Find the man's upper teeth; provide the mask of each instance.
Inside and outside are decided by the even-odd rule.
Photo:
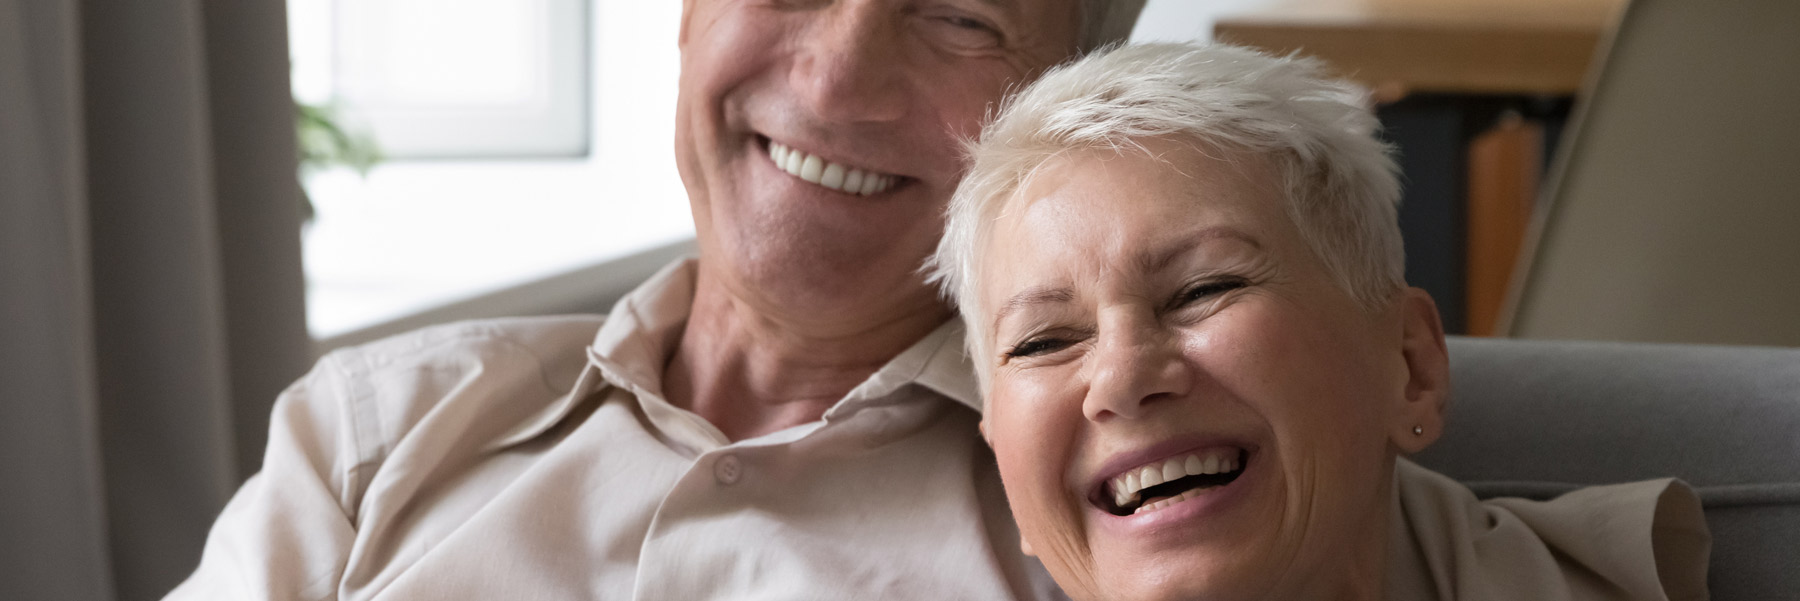
[[[852,194],[869,195],[881,192],[892,187],[897,180],[896,176],[851,168],[827,161],[819,157],[770,140],[768,153],[775,165],[788,173],[811,183]]]
[[[1186,476],[1235,472],[1238,468],[1238,451],[1234,449],[1218,449],[1173,457],[1126,471],[1110,480],[1110,488],[1116,505],[1123,506],[1135,500],[1141,490]]]

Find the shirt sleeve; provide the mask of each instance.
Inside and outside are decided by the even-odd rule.
[[[371,432],[375,416],[352,393],[357,380],[346,373],[344,356],[333,354],[321,360],[310,373],[285,390],[276,401],[262,471],[248,480],[227,504],[209,533],[198,569],[164,599],[172,601],[228,599],[237,600],[311,600],[334,599],[356,535],[356,508],[362,493],[357,475],[372,469],[375,462],[366,433]]]

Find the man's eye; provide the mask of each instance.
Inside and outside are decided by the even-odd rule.
[[[938,43],[949,48],[962,51],[991,49],[1000,47],[1003,41],[998,29],[979,19],[960,15],[940,15],[930,17],[924,20],[925,33]]]
[[[1005,354],[1008,358],[1028,357],[1052,352],[1068,346],[1071,342],[1062,339],[1043,337],[1045,338],[1035,338],[1019,344],[1008,350]]]

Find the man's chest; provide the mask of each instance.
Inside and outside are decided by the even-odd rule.
[[[370,491],[413,489],[366,508],[341,589],[345,599],[480,598],[600,599],[817,598],[1012,598],[1019,566],[1004,564],[1017,553],[995,545],[1016,543],[1009,523],[995,525],[983,500],[996,497],[998,484],[969,425],[942,415],[868,415],[868,421],[775,444],[730,445],[694,453],[673,450],[626,400],[610,398],[562,432],[455,467],[385,466]]]

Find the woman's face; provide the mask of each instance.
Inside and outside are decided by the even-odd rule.
[[[1285,213],[1275,172],[1261,157],[1207,153],[1167,140],[1149,140],[1144,152],[1081,151],[1052,160],[1004,208],[983,256],[981,302],[992,377],[984,426],[1026,543],[1067,591],[1078,598],[1159,599],[1339,598],[1348,586],[1378,594],[1394,453],[1420,449],[1436,435],[1444,376],[1442,337],[1429,298],[1409,289],[1383,308],[1368,312],[1335,284]]]

